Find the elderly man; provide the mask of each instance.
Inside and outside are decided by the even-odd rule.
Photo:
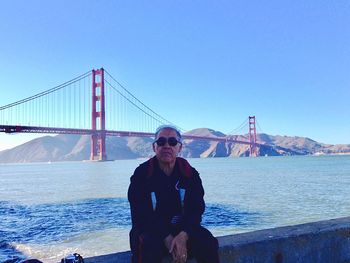
[[[200,224],[205,205],[203,198],[204,192],[201,180],[197,171],[184,159],[176,156],[182,150],[181,134],[177,128],[169,125],[165,125],[158,128],[155,134],[155,140],[153,144],[154,157],[143,163],[137,168],[131,178],[128,194],[131,209],[132,227],[130,234],[130,245],[132,253],[132,262],[153,263],[160,263],[165,255],[170,253],[175,263],[185,263],[188,257],[195,257],[198,263],[219,263],[218,252],[218,242],[207,229],[203,228]]]

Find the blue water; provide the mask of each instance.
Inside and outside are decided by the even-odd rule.
[[[129,205],[126,198],[126,193],[130,176],[136,166],[144,160],[125,160],[121,161],[98,163],[83,162],[0,165],[0,262],[10,259],[19,260],[25,258],[38,258],[46,262],[56,262],[69,253],[77,252],[85,256],[90,256],[121,251],[128,249],[128,234],[130,223]],[[340,217],[349,215],[350,203],[348,196],[350,188],[350,156],[305,156],[301,157],[232,158],[207,159],[189,159],[190,163],[200,172],[206,192],[205,198],[207,206],[202,223],[216,235],[221,235]]]

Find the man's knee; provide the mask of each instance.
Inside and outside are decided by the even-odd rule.
[[[132,255],[132,262],[156,262],[162,257],[163,245],[161,238],[155,235],[146,233],[139,233],[135,231],[130,231],[130,244]]]
[[[190,245],[192,248],[195,255],[197,254],[205,255],[210,257],[214,256],[215,258],[218,253],[218,241],[210,232],[210,231],[202,227],[201,228],[194,232],[192,237],[190,237]]]
[[[216,238],[212,235],[210,231],[203,227],[201,227],[194,231],[193,236],[192,238],[195,243],[202,244],[206,246],[214,247],[218,247],[218,242]]]
[[[139,240],[141,247],[148,251],[162,251],[162,245],[163,245],[161,240],[158,236],[151,234],[144,233],[139,236]]]
[[[217,238],[215,238],[210,232],[206,237],[200,240],[199,243],[202,248],[205,251],[203,252],[207,252],[211,254],[213,253],[217,253],[218,249],[218,242]]]

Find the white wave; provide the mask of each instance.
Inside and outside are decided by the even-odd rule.
[[[88,257],[119,252],[129,250],[129,237],[128,235],[129,231],[125,229],[110,229],[108,230],[82,234],[56,243],[44,244],[32,244],[10,243],[14,248],[29,258],[35,258],[47,263],[56,263],[69,254],[78,253],[85,258]]]

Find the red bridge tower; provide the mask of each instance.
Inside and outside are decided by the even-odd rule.
[[[249,116],[249,133],[250,151],[250,156],[256,157],[257,156],[257,152],[256,141],[257,141],[256,136],[255,116]]]
[[[107,159],[106,152],[106,145],[105,138],[106,140],[105,127],[105,105],[104,82],[104,69],[103,68],[95,70],[92,70],[92,130],[96,131],[91,136],[91,151],[90,160],[100,160],[102,161]]]

